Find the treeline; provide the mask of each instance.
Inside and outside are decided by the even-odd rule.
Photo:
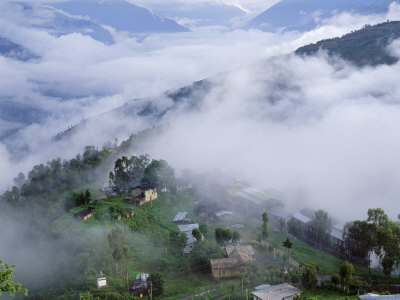
[[[75,158],[68,160],[54,159],[46,163],[34,166],[25,179],[25,174],[20,173],[14,181],[17,185],[13,186],[11,190],[6,191],[1,197],[1,200],[6,201],[12,204],[21,204],[21,202],[30,203],[30,200],[34,200],[37,205],[39,202],[43,204],[53,199],[57,195],[64,192],[78,188],[83,185],[93,182],[98,177],[100,165],[110,157],[111,152],[105,149],[99,150],[93,146],[86,146],[83,155],[78,154]]]

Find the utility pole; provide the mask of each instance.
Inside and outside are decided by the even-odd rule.
[[[246,288],[246,300],[248,300],[248,288]]]
[[[218,267],[218,283],[219,281],[219,274],[220,276],[219,271],[219,261],[217,265]]]
[[[150,299],[152,300],[152,281],[150,281],[151,287],[150,295]]]
[[[241,282],[241,288],[243,293],[243,276]]]

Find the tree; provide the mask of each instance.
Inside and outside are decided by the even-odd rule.
[[[196,238],[197,241],[201,241],[202,239],[202,235],[199,229],[196,228],[192,230],[192,234],[194,238]]]
[[[170,234],[168,230],[166,229],[164,232],[164,240],[166,248],[166,253],[168,253],[168,247],[170,239]]]
[[[224,253],[222,250],[215,241],[205,240],[195,243],[191,256],[191,260],[193,267],[197,267],[202,270],[204,269],[204,266],[208,265],[209,259],[213,259],[222,258],[224,257]],[[203,271],[207,271],[209,270],[205,270]]]
[[[178,244],[180,248],[181,248],[183,253],[184,253],[184,249],[187,243],[187,234],[185,232],[181,232],[181,233],[178,240]]]
[[[353,271],[354,273],[354,268],[352,264],[347,261],[346,261],[342,263],[340,267],[339,273],[341,280],[342,285],[344,290],[348,293],[349,291],[350,283],[352,279]]]
[[[127,265],[131,257],[129,248],[126,242],[125,234],[122,228],[118,226],[115,226],[108,235],[109,246],[112,252],[112,256],[114,260],[115,264],[115,273],[121,276],[121,277],[125,282],[127,279]]]
[[[318,242],[320,246],[324,244],[327,244],[329,240],[329,234],[331,225],[331,221],[328,216],[328,213],[322,210],[319,210],[315,212],[315,222],[317,238],[317,242]]]
[[[337,287],[337,286],[340,282],[340,278],[338,274],[334,274],[333,276],[332,274],[331,281],[335,288]]]
[[[288,269],[290,266],[290,249],[291,249],[293,245],[291,241],[290,241],[288,237],[283,243],[283,247],[287,248],[288,252]]]
[[[240,241],[240,232],[236,230],[234,230],[232,234],[232,240],[235,244],[236,243]]]
[[[158,296],[162,295],[163,291],[164,279],[163,281],[162,277],[160,273],[151,273],[147,280],[148,286],[151,290],[152,296]]]
[[[301,282],[303,286],[307,289],[311,289],[316,287],[318,282],[318,280],[316,274],[316,270],[315,263],[310,263],[305,265],[304,265],[301,270]]]
[[[206,237],[208,236],[209,230],[209,226],[206,224],[201,224],[200,223],[199,228],[202,234]]]
[[[227,228],[220,228],[220,227],[215,229],[215,238],[218,243],[221,244],[227,243],[232,240],[233,236],[231,229]]]
[[[269,223],[268,213],[266,212],[264,212],[262,216],[263,221],[262,226],[262,239],[265,243],[265,247],[268,235],[268,221]]]
[[[166,187],[170,188],[176,186],[176,183],[174,169],[170,166],[168,164],[165,160],[152,160],[150,164],[145,168],[141,181],[142,183],[147,182],[153,183],[159,187]]]
[[[17,293],[18,293],[22,294],[26,296],[28,295],[28,291],[27,289],[23,289],[21,283],[16,283],[13,281],[14,277],[14,273],[15,265],[10,266],[7,262],[3,265],[3,260],[0,260],[0,297],[2,294],[2,292],[7,293],[8,295],[12,297]]]
[[[120,194],[127,193],[129,189],[136,185],[140,183],[146,168],[149,165],[150,159],[148,155],[141,155],[139,156],[131,156],[131,158],[124,156],[116,160],[114,167],[114,171],[109,173],[109,185],[116,193]]]

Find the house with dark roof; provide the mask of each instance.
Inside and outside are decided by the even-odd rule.
[[[274,285],[273,286],[263,285],[255,288],[255,291],[251,292],[252,296],[253,294],[254,300],[289,300],[297,298],[295,297],[300,297],[301,291],[295,287],[286,283],[282,283],[284,284]]]
[[[148,280],[150,276],[149,274],[145,273],[140,273],[142,274],[138,274],[135,279],[132,288],[132,294],[136,296],[145,295],[149,294]]]
[[[157,187],[155,184],[149,183],[143,183],[139,185],[132,188],[130,197],[126,198],[125,201],[133,204],[137,206],[141,206],[145,203],[150,202],[157,199],[158,195],[157,194]]]

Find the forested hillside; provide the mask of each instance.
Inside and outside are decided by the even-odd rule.
[[[392,41],[400,37],[400,22],[396,21],[397,22],[388,22],[372,26],[367,25],[360,30],[344,35],[344,36],[331,39],[319,41],[319,43],[307,45],[296,50],[296,54],[301,55],[313,55],[320,50],[326,50],[331,55],[337,55],[359,66],[385,64],[392,64],[398,61],[398,58],[393,56],[387,48]]]

